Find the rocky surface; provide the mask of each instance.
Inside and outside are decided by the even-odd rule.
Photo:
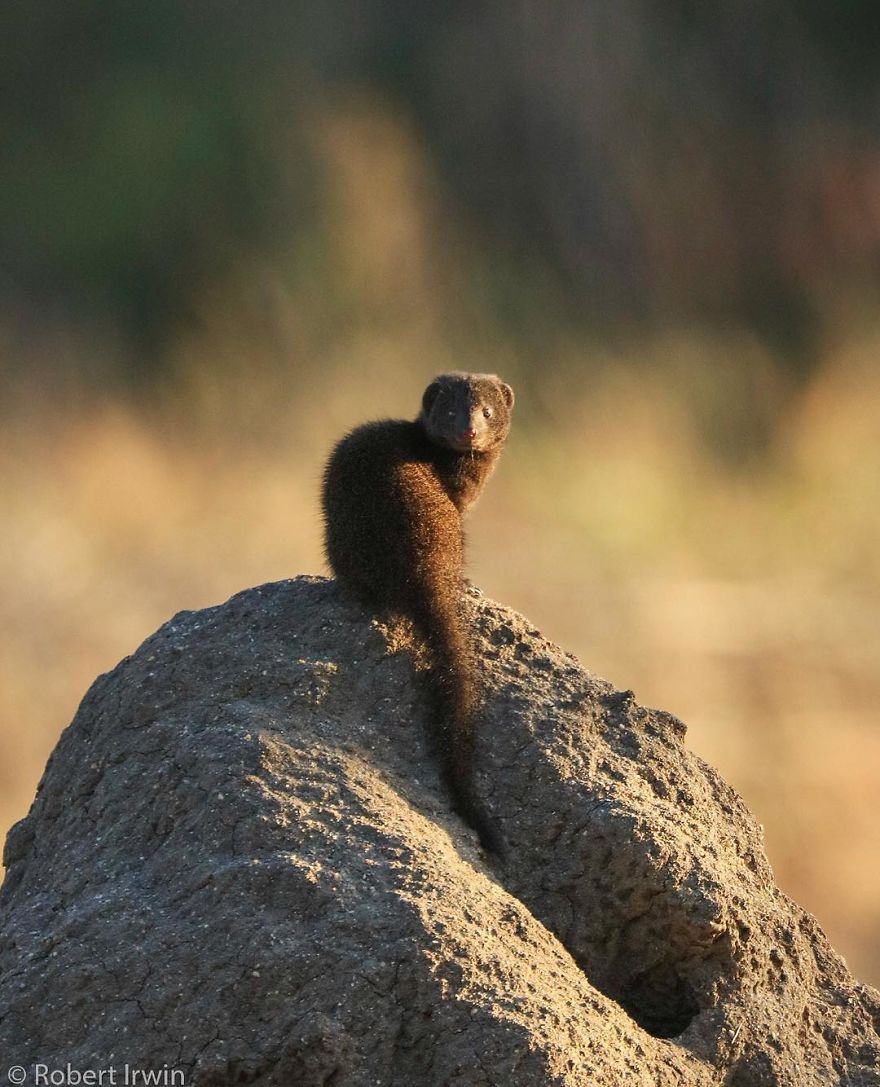
[[[447,802],[426,735],[405,630],[385,627],[342,598],[332,580],[301,578],[242,592],[220,607],[178,615],[92,687],[52,756],[31,811],[9,834],[0,904],[0,1054],[8,1065],[62,1067],[179,1070],[188,1084],[381,1085],[702,1085],[820,1087],[880,1085],[880,994],[855,982],[812,918],[775,888],[756,824],[735,792],[684,746],[682,723],[593,677],[516,615],[471,592],[469,600],[487,687],[478,751],[480,789],[507,843],[507,858],[490,866]]]

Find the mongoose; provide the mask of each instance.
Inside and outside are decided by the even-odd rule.
[[[477,684],[462,607],[464,586],[462,515],[475,501],[495,466],[509,432],[515,393],[495,375],[454,372],[438,376],[425,390],[418,419],[377,421],[356,428],[336,445],[322,479],[326,558],[342,586],[371,610],[406,616],[427,648],[430,666],[425,675],[431,704],[432,732],[443,776],[457,812],[476,830],[485,849],[499,853],[499,840],[475,800],[472,773]]]

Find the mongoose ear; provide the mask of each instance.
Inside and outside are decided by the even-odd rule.
[[[503,382],[500,385],[502,395],[509,409],[510,409],[514,406],[515,398],[514,392],[511,386]]]
[[[422,408],[423,412],[426,416],[430,414],[430,410],[440,391],[441,387],[441,381],[435,380],[427,387],[423,395],[422,404]]]

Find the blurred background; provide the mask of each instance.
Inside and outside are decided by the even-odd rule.
[[[781,886],[816,915],[858,976],[880,983],[880,668],[880,17],[869,0],[686,0],[493,4],[383,0],[306,4],[181,0],[8,0],[0,16],[0,824],[24,815],[48,754],[89,684],[179,609],[207,606],[248,585],[323,569],[317,494],[322,462],[339,434],[366,418],[415,415],[426,382],[445,368],[497,371],[515,385],[519,399],[509,448],[470,525],[470,574],[487,594],[523,612],[594,671],[689,722],[689,743],[738,789],[766,828],[767,848]]]

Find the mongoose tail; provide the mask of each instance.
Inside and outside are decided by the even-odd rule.
[[[426,586],[424,594],[416,593],[412,585],[410,597],[410,616],[417,634],[427,646],[431,660],[430,670],[425,674],[425,688],[429,699],[430,731],[440,764],[441,774],[456,811],[477,833],[481,843],[486,850],[500,855],[502,851],[500,836],[478,800],[474,781],[475,743],[475,721],[479,702],[478,685],[473,654],[461,606],[462,592],[439,591],[433,586]]]

